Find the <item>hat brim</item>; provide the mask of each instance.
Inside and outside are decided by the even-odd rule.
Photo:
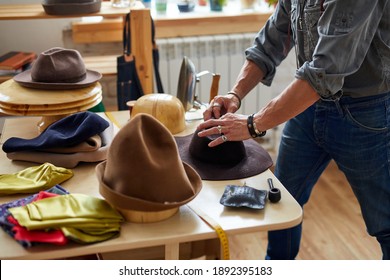
[[[73,89],[77,89],[87,87],[97,82],[102,78],[102,74],[96,71],[86,69],[86,77],[84,80],[74,83],[53,83],[37,82],[32,80],[31,75],[31,69],[29,69],[13,77],[14,81],[22,86],[35,89],[61,90]]]
[[[217,164],[198,160],[190,155],[189,148],[193,135],[193,134],[181,137],[177,136],[174,137],[178,146],[180,156],[182,161],[193,167],[198,173],[203,180],[217,181],[224,180],[232,180],[245,178],[257,175],[263,172],[273,165],[273,162],[268,152],[257,142],[251,139],[243,141],[246,152],[246,157],[236,164],[228,164],[221,162]]]
[[[176,208],[188,203],[196,197],[202,188],[202,182],[198,174],[192,167],[187,164],[183,162],[183,166],[189,180],[193,188],[193,194],[189,197],[184,200],[180,201],[172,202],[157,202],[149,201],[141,199],[134,197],[127,196],[114,190],[113,188],[107,185],[104,181],[104,175],[107,161],[104,161],[96,166],[96,172],[99,182],[99,190],[101,195],[114,207],[119,208],[123,210],[131,210],[147,212],[163,211]]]
[[[100,11],[101,7],[101,0],[92,0],[88,2],[82,3],[73,2],[67,1],[69,2],[63,1],[54,1],[46,0],[42,1],[42,5],[46,13],[50,15],[70,15],[90,13],[95,13]]]

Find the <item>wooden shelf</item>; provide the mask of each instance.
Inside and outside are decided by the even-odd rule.
[[[92,16],[115,17],[120,17],[127,13],[131,9],[127,8],[113,8],[110,2],[102,2],[101,9],[99,12],[95,13],[72,15],[50,15],[46,14],[41,4],[10,4],[0,5],[0,20],[12,20],[35,19],[43,19],[66,18],[88,17]],[[131,8],[136,10],[145,8],[144,7],[141,1],[135,2],[135,6]]]
[[[156,19],[156,38],[163,38],[179,37],[190,36],[195,36],[238,33],[257,32],[262,27],[271,14],[266,13],[254,12],[255,13],[250,13],[231,15],[222,15],[224,14],[217,15],[213,14],[200,18],[199,16],[195,16],[186,18],[166,18]]]
[[[229,3],[230,7],[222,12],[210,12],[209,7],[196,7],[195,12],[183,13],[179,13],[175,5],[171,4],[168,8],[167,15],[157,15],[152,9],[152,16],[154,20],[156,28],[156,38],[169,38],[194,36],[256,32],[263,26],[272,13],[272,9],[262,9],[246,12],[242,12],[239,6]],[[122,39],[122,18],[104,18],[103,20],[92,22],[74,22],[72,26],[72,35],[74,43],[120,42]]]
[[[151,35],[150,10],[144,8],[143,4],[139,1],[136,1],[135,5],[131,9],[131,18],[132,50],[133,54],[137,57],[136,65],[141,84],[145,93],[153,93],[153,68]],[[70,15],[50,15],[46,14],[41,4],[37,4],[19,5],[15,4],[5,5],[0,5],[0,20],[16,20],[39,19],[72,18],[99,16],[106,18],[122,18],[122,22],[124,17],[130,10],[130,8],[113,8],[110,2],[102,2],[101,10],[97,13]],[[122,29],[123,23],[121,24],[120,29]]]

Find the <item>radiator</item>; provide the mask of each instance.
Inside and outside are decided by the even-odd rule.
[[[157,42],[160,52],[160,71],[166,92],[175,95],[177,91],[178,78],[183,56],[186,56],[195,64],[196,72],[207,71],[220,74],[219,91],[220,94],[226,93],[234,83],[245,58],[243,50],[252,45],[255,34],[251,33],[244,34],[219,35],[211,36],[187,37],[167,39],[158,39]],[[269,96],[262,96],[261,100],[258,93],[261,87],[257,87],[243,102],[240,113],[247,114],[255,112],[262,104],[262,100],[267,100]],[[203,102],[208,102],[212,77],[211,75],[204,75],[199,80],[196,86],[196,95],[199,100]],[[262,87],[262,90],[267,90]]]
[[[186,56],[194,63],[197,73],[206,70],[213,73],[217,73],[221,75],[219,86],[219,94],[223,94],[229,91],[234,83],[243,63],[245,59],[244,50],[248,47],[252,45],[256,33],[246,33],[242,34],[237,34],[175,38],[163,39],[158,39],[157,42],[160,52],[160,70],[165,92],[176,96],[179,73],[183,57]],[[282,82],[277,82],[275,87],[275,80],[272,88],[260,84],[243,100],[241,108],[237,113],[250,114],[256,112],[270,101],[287,84],[294,72],[294,64],[295,60],[291,63],[284,63],[289,67],[278,70],[281,74]],[[211,75],[205,75],[200,78],[196,86],[196,98],[202,102],[208,102],[212,77]],[[278,141],[277,132],[277,128],[268,132],[266,137],[262,140],[267,147],[271,149],[275,148]]]

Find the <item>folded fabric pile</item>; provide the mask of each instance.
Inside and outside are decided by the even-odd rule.
[[[45,192],[40,192],[27,198],[14,201],[6,204],[0,205],[0,225],[5,231],[24,247],[29,247],[41,243],[48,243],[60,245],[64,245],[70,240],[83,244],[99,242],[113,238],[119,235],[120,231],[120,225],[123,220],[122,216],[103,199],[81,194],[70,194],[60,186],[57,185]]]
[[[34,193],[39,191],[46,190],[69,179],[73,176],[73,171],[62,167],[58,167],[50,163],[44,163],[44,164],[37,166],[30,167],[15,173],[9,174],[0,174],[0,195],[7,195],[23,193]]]
[[[17,221],[13,218],[8,209],[11,208],[23,206],[28,204],[36,200],[40,200],[42,196],[59,195],[68,194],[68,191],[63,188],[59,185],[57,185],[43,192],[36,193],[27,197],[16,200],[0,205],[0,225],[7,234],[8,234],[24,247],[31,247],[36,244],[43,243],[51,243],[59,245],[67,244],[67,240],[63,234],[58,235],[58,233],[51,231],[41,231],[33,233],[33,237],[23,234],[19,234],[15,226],[18,225]],[[44,236],[40,235],[40,234],[44,233]]]
[[[67,116],[51,124],[38,136],[32,139],[26,139],[15,137],[11,137],[4,142],[2,148],[9,159],[41,163],[49,162],[57,166],[68,168],[74,168],[81,162],[96,162],[106,160],[108,147],[112,140],[113,136],[113,125],[98,115],[92,112],[86,111]]]
[[[66,244],[67,240],[62,236],[59,237],[57,236],[54,237],[55,233],[53,235],[47,236],[42,237],[37,234],[33,237],[28,237],[24,236],[20,237],[15,229],[15,223],[11,219],[13,218],[11,214],[7,209],[15,207],[23,206],[36,200],[40,199],[41,192],[16,200],[0,205],[0,227],[20,244],[24,247],[30,247],[37,243],[45,243],[62,244]],[[49,196],[52,194],[56,194],[60,195],[69,193],[59,185],[57,185],[44,192]]]

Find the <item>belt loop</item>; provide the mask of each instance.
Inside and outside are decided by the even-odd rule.
[[[339,114],[343,116],[344,115],[344,111],[340,102],[341,99],[343,95],[343,91],[341,90],[339,91],[331,97],[329,98],[321,98],[322,101],[329,102],[333,102],[335,105]]]
[[[344,111],[341,103],[340,102],[341,99],[343,95],[343,91],[341,90],[337,92],[334,97],[334,102],[338,111],[341,116],[345,115],[344,114]]]
[[[334,102],[338,111],[341,116],[345,115],[344,114],[344,111],[342,107],[342,104],[340,104],[340,98],[338,98],[334,100]]]

